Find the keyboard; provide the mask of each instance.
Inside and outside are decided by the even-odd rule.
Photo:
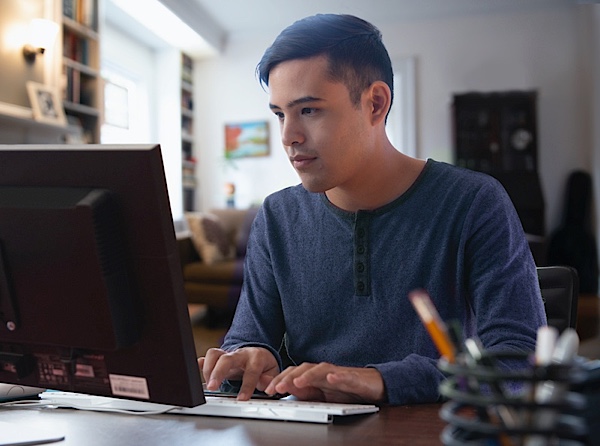
[[[380,409],[374,405],[299,401],[289,397],[278,400],[252,399],[248,401],[239,401],[234,398],[227,397],[205,396],[206,404],[189,408],[132,400],[59,391],[46,391],[39,395],[43,402],[52,406],[98,411],[124,412],[140,414],[149,414],[164,413],[184,415],[228,417],[321,423],[331,423],[336,416],[343,416],[374,413]]]

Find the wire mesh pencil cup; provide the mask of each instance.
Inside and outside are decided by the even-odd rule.
[[[585,445],[588,431],[584,415],[586,404],[586,396],[572,390],[574,386],[585,382],[587,374],[577,363],[570,365],[553,364],[545,366],[534,365],[530,355],[523,353],[485,353],[475,366],[461,353],[453,364],[441,358],[437,367],[448,376],[440,386],[440,393],[449,400],[442,405],[440,416],[448,424],[440,436],[446,446],[463,445],[524,445],[528,446],[547,445]],[[554,386],[557,390],[555,397],[543,402],[536,400],[535,393],[539,386]],[[500,361],[510,361],[523,367],[506,371],[498,365]]]

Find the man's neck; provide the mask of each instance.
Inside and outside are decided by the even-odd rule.
[[[397,151],[384,158],[384,162],[366,168],[363,177],[352,185],[336,187],[325,192],[329,201],[338,208],[351,212],[355,212],[359,210],[375,210],[395,200],[407,191],[417,179],[425,165],[425,161],[409,157]]]

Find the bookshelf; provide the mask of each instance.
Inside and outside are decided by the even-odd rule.
[[[61,68],[62,72],[61,83],[64,108],[69,124],[71,142],[96,143],[100,142],[100,131],[102,107],[99,36],[99,0],[60,0],[62,8],[61,18],[62,30],[62,61]]]
[[[195,207],[195,199],[197,183],[196,176],[196,168],[197,160],[195,152],[193,130],[194,126],[193,75],[193,60],[183,52],[181,55],[181,139],[182,161],[182,183],[183,191],[184,211],[193,211]]]
[[[457,165],[486,173],[496,178],[505,188],[513,202],[526,233],[541,236],[545,235],[545,207],[538,169],[537,94],[536,90],[520,91],[508,91],[459,93],[454,95],[452,104],[454,156]]]

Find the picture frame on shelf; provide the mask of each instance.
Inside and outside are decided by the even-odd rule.
[[[32,81],[28,81],[26,86],[33,113],[33,117],[37,121],[66,127],[67,123],[66,117],[62,103],[59,97],[58,89],[54,87]]]
[[[225,157],[228,159],[233,159],[251,157],[261,157],[270,155],[269,134],[269,127],[267,121],[255,121],[251,122],[225,124]]]

